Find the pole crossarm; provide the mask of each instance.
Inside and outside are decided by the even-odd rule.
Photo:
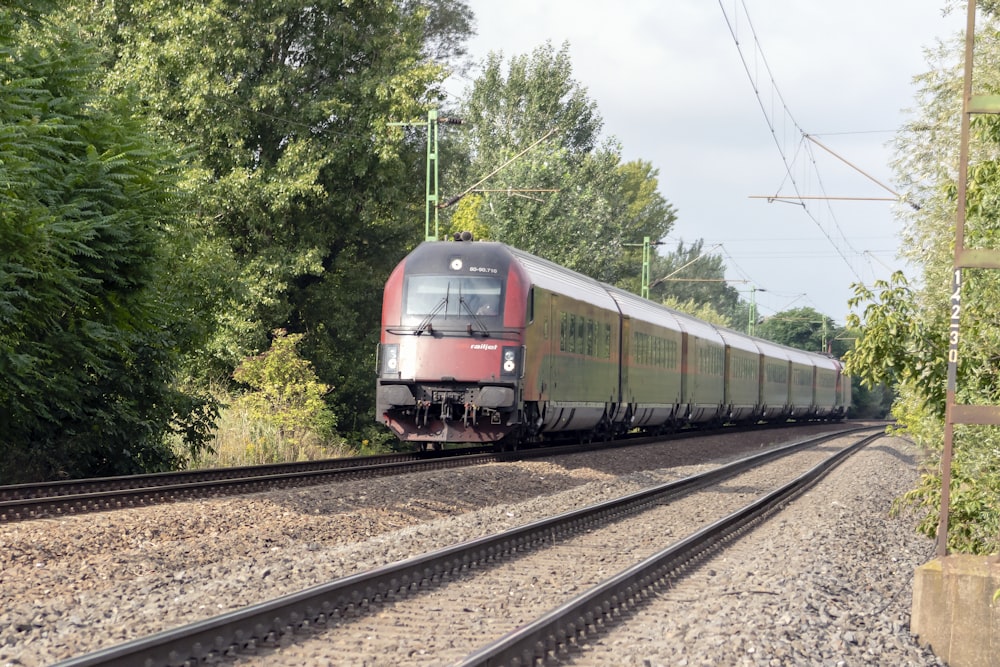
[[[702,258],[714,250],[721,247],[721,243],[713,246],[696,257],[675,270],[669,274],[652,282],[650,286],[654,286],[662,282],[670,279],[685,268]]]
[[[475,183],[457,195],[450,198],[439,207],[444,208],[456,203],[465,196],[476,189],[483,183],[509,165],[530,151],[549,137],[556,132],[557,128],[552,128],[544,135],[535,141],[527,147],[492,171]]]

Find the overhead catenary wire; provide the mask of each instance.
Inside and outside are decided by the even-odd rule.
[[[724,5],[723,0],[719,0],[719,5],[738,52],[744,69],[750,81],[755,97],[764,117],[785,168],[785,181],[791,184],[797,197],[802,197],[803,193],[793,171],[794,160],[790,159],[780,139],[773,112],[769,112],[758,83],[758,79],[745,54],[735,25]],[[800,138],[798,150],[804,150],[810,157],[821,190],[826,195],[816,164],[815,158],[807,141],[808,135],[796,121],[777,85],[769,64],[764,55],[744,1],[740,0],[743,15],[751,35],[756,57],[755,64],[761,64],[767,76],[774,103],[779,106],[783,117],[794,127]],[[841,245],[845,245],[855,256],[864,256],[860,252],[852,247],[836,220],[831,209],[827,206],[832,223],[843,243],[839,243],[802,200],[793,203],[799,204],[835,250],[859,282],[864,282]],[[775,194],[774,201],[782,198]]]
[[[527,153],[555,133],[558,128],[552,128],[548,132],[521,151],[503,163],[495,169],[461,192],[439,205],[439,208],[445,208],[457,202],[462,198],[477,188],[496,174]]]

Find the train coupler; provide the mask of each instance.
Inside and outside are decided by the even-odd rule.
[[[465,426],[469,426],[470,422],[475,424],[477,419],[478,408],[475,404],[469,403],[464,403],[464,411],[462,421]]]
[[[415,406],[416,410],[415,419],[416,426],[426,427],[428,421],[431,402],[424,400],[417,400]]]

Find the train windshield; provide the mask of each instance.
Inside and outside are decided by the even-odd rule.
[[[412,275],[407,278],[404,296],[404,312],[407,316],[424,318],[431,316],[438,318],[479,318],[501,316],[502,300],[502,282],[501,278],[443,275]]]

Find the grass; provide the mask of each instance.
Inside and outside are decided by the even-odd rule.
[[[203,451],[194,457],[182,453],[189,469],[245,466],[347,457],[359,455],[359,448],[353,447],[342,437],[323,438],[314,432],[300,429],[289,432],[263,420],[254,418],[241,402],[233,401],[222,410],[214,437],[210,444],[210,450]]]

